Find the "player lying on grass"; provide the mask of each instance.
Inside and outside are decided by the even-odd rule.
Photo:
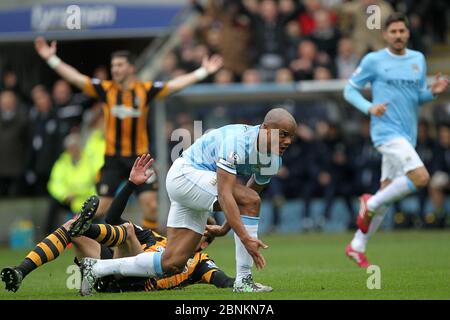
[[[129,197],[136,187],[146,181],[150,174],[146,172],[152,162],[150,155],[137,158],[131,171],[129,181],[114,200],[108,212],[106,220],[109,224],[91,224],[100,200],[95,196],[90,197],[85,203],[78,217],[67,222],[37,245],[35,249],[31,251],[19,266],[4,268],[1,273],[1,279],[5,282],[7,290],[16,292],[19,288],[24,277],[41,265],[57,258],[71,241],[76,251],[76,260],[86,257],[105,259],[132,256],[144,252],[155,252],[164,250],[167,242],[166,238],[149,229],[144,229],[126,221],[121,218]],[[96,290],[103,292],[146,291],[183,287],[195,283],[208,283],[213,284],[217,287],[233,287],[234,279],[229,277],[215,265],[206,253],[201,252],[214,238],[205,236],[201,240],[193,257],[189,260],[185,269],[179,274],[157,280],[146,277],[142,278],[129,277],[121,279],[114,277],[107,277],[99,279],[95,286]],[[112,247],[116,247],[113,252]]]
[[[277,107],[267,113],[262,124],[255,126],[236,124],[213,130],[196,140],[194,144],[184,151],[181,157],[175,160],[167,174],[166,186],[171,203],[167,225],[167,236],[168,242],[164,252],[145,252],[133,257],[122,258],[109,261],[86,258],[81,261],[82,281],[81,287],[84,294],[89,294],[97,278],[115,274],[137,276],[160,277],[181,272],[189,259],[194,253],[205,230],[208,214],[213,211],[224,211],[227,221],[225,226],[207,230],[217,236],[225,234],[232,228],[235,233],[236,257],[236,280],[234,284],[234,292],[265,292],[272,291],[271,287],[258,284],[253,281],[252,272],[253,261],[259,269],[265,267],[265,260],[258,250],[267,247],[257,236],[261,200],[259,194],[270,181],[272,176],[276,175],[281,164],[281,156],[291,143],[296,131],[296,121],[288,111]],[[237,182],[237,175],[251,176],[246,185]]]

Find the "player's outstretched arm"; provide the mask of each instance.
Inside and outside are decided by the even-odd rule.
[[[85,75],[81,73],[73,67],[69,65],[64,62],[56,55],[57,45],[56,41],[51,42],[50,47],[47,43],[46,39],[42,37],[35,38],[35,48],[40,57],[46,61],[50,67],[56,71],[60,76],[81,90],[84,90],[86,84],[89,78]]]
[[[128,200],[131,195],[135,190],[137,186],[143,183],[150,177],[155,173],[151,170],[151,166],[153,162],[153,160],[149,154],[144,154],[136,159],[134,164],[130,173],[129,181],[127,183],[115,197],[110,206],[106,215],[106,223],[113,225],[119,225],[128,222],[121,217],[126,207]]]
[[[223,60],[221,56],[217,55],[214,55],[209,58],[205,57],[200,68],[188,74],[179,76],[167,82],[169,93],[172,93],[184,89],[184,88],[203,80],[210,75],[215,73],[221,68],[223,64]]]
[[[129,181],[135,184],[135,185],[139,185],[145,183],[154,173],[150,166],[154,163],[154,159],[151,158],[150,154],[144,154],[138,157],[137,157],[134,163],[129,176]]]
[[[262,269],[266,263],[264,257],[259,252],[259,248],[267,248],[268,246],[258,239],[250,237],[243,224],[240,218],[240,214],[238,206],[231,191],[236,182],[236,176],[220,168],[217,168],[217,175],[218,197],[219,203],[225,214],[228,223],[240,239],[250,255],[251,255],[258,269]]]

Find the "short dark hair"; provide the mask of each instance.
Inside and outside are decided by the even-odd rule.
[[[114,58],[121,57],[126,59],[129,64],[134,65],[136,59],[134,54],[127,50],[118,50],[120,51],[116,51],[111,54],[111,60]]]
[[[409,28],[409,21],[407,17],[404,13],[400,12],[395,12],[391,14],[390,14],[385,22],[385,30],[387,30],[389,26],[393,23],[398,22],[403,22],[408,30]]]

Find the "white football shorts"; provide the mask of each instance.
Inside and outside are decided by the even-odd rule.
[[[184,158],[179,157],[172,165],[168,172],[166,180],[166,187],[171,203],[167,223],[167,227],[180,228],[187,228],[203,235],[209,214],[213,210],[213,206],[217,199],[217,177],[215,172],[197,169],[187,162]]]
[[[377,149],[382,155],[381,181],[388,179],[392,180],[424,165],[422,161],[413,146],[404,138],[399,137],[389,141],[381,146],[377,147]]]

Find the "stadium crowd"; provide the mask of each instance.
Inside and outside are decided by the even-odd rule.
[[[347,79],[356,68],[362,55],[371,50],[375,50],[385,47],[380,33],[365,28],[365,7],[374,4],[379,5],[384,17],[395,9],[407,12],[411,22],[411,36],[410,47],[424,52],[430,42],[444,42],[447,28],[445,15],[448,5],[445,1],[406,1],[360,0],[351,1],[331,0],[277,1],[269,0],[213,1],[191,1],[192,10],[200,14],[197,28],[184,24],[178,28],[179,43],[175,49],[164,57],[158,79],[167,80],[198,68],[204,56],[219,52],[224,58],[225,67],[207,82],[223,85],[238,82],[249,85],[266,82],[289,83],[306,80]],[[87,190],[94,190],[95,175],[85,163],[95,163],[94,169],[99,169],[102,164],[93,150],[101,149],[101,106],[96,100],[73,91],[71,86],[64,80],[56,81],[51,90],[38,83],[29,93],[22,92],[19,79],[14,71],[2,66],[0,89],[0,197],[35,196],[49,196],[51,203],[47,228],[52,231],[56,211],[62,208],[77,212],[75,204],[86,193],[60,177],[68,175],[89,177]],[[285,154],[283,167],[265,194],[277,206],[287,199],[303,198],[306,217],[313,198],[322,197],[325,203],[323,217],[329,220],[331,207],[337,198],[345,199],[350,215],[356,216],[351,202],[362,193],[376,191],[379,183],[380,155],[371,147],[368,118],[359,118],[359,134],[348,136],[342,126],[346,124],[333,115],[333,108],[320,101],[317,106],[303,108],[295,103],[291,108],[300,124],[295,143]],[[420,123],[417,149],[432,177],[430,187],[417,195],[420,204],[417,214],[426,221],[426,204],[429,198],[438,217],[450,216],[450,212],[445,212],[445,198],[450,189],[450,102],[446,106],[436,105],[431,123],[424,120]],[[168,139],[173,128],[191,128],[194,120],[203,120],[206,128],[216,127],[235,122],[257,124],[270,106],[249,105],[244,108],[230,108],[225,104],[218,104],[213,107],[198,108],[195,114],[183,112],[173,115],[167,124]],[[92,75],[100,79],[108,79],[108,70],[99,66]]]

